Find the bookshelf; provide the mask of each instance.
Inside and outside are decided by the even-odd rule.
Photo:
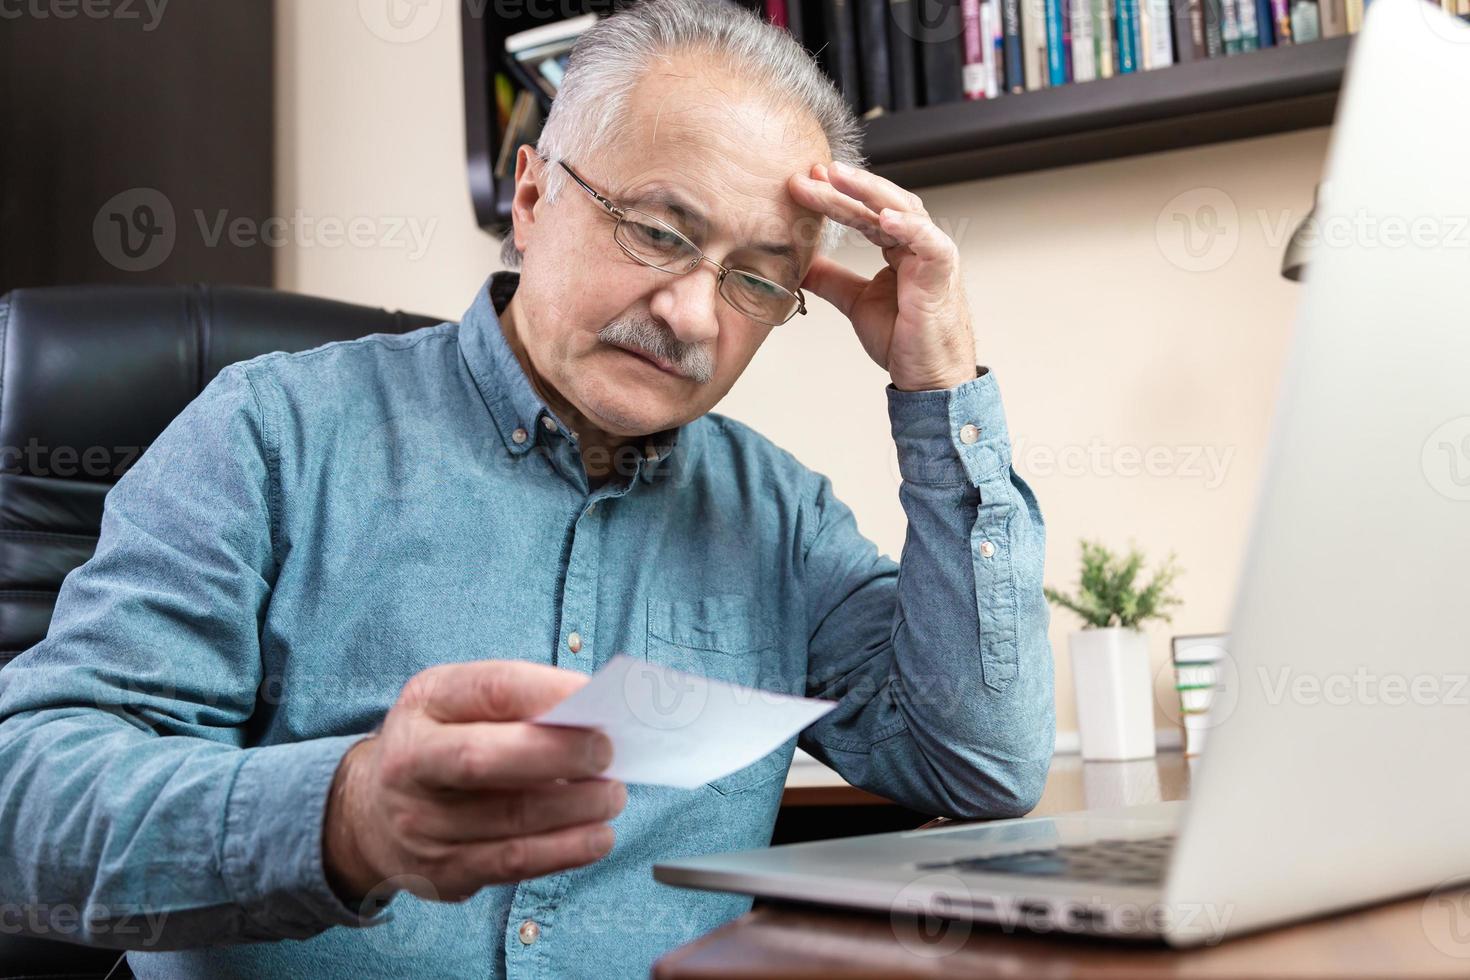
[[[978,102],[954,102],[886,115],[865,122],[865,151],[875,172],[907,187],[916,188],[1201,145],[1330,124],[1353,35],[1211,59]],[[479,225],[499,238],[509,226],[510,180],[497,181],[492,174],[497,147],[490,81],[500,64],[506,35],[549,21],[607,7],[598,0],[567,4],[549,16],[536,16],[537,4],[529,0],[523,16],[479,17],[475,12],[488,9],[482,0],[462,0],[467,150],[471,194]]]

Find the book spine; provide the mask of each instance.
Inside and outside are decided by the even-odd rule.
[[[1145,17],[1148,27],[1148,39],[1147,68],[1151,70],[1171,65],[1174,61],[1169,0],[1144,0]]]
[[[892,106],[896,112],[916,108],[919,103],[917,60],[913,23],[913,0],[889,0],[888,39]]]
[[[1175,52],[1177,60],[1181,63],[1196,61],[1205,57],[1203,29],[1204,30],[1202,0],[1172,0],[1172,8],[1174,35],[1176,40]]]
[[[1047,64],[1047,36],[1043,0],[1021,0],[1021,36],[1024,52],[1025,87],[1027,91],[1039,90],[1046,87],[1048,79]]]
[[[979,100],[985,98],[985,79],[986,69],[984,27],[980,0],[961,0],[963,24],[963,49],[964,59],[962,75],[964,97],[968,100]]]
[[[1223,0],[1222,33],[1226,55],[1233,55],[1241,52],[1241,46],[1239,0]]]
[[[856,21],[858,50],[862,53],[861,80],[863,111],[868,114],[890,111],[892,107],[892,86],[887,38],[888,0],[856,0]]]
[[[786,12],[786,29],[798,43],[804,43],[804,31],[801,4],[801,0],[788,0]]]
[[[942,14],[932,24],[922,19],[918,24],[919,57],[924,81],[924,105],[932,105],[963,100],[963,23],[961,10],[958,4],[947,4],[941,8]]]
[[[1319,0],[1321,37],[1333,37],[1342,36],[1348,33],[1346,6],[1344,0]],[[1452,9],[1447,12],[1455,13],[1457,8],[1455,0],[1450,0]]]
[[[1025,91],[1024,57],[1021,33],[1021,0],[1000,0],[1001,4],[1002,21],[1004,81],[1006,90],[1011,93],[1019,93]]]
[[[1364,0],[1347,0],[1345,6],[1349,32],[1356,33],[1361,29],[1364,11]]]
[[[1098,77],[1104,79],[1114,76],[1116,60],[1112,14],[1112,6],[1109,0],[1091,0],[1091,7],[1095,48],[1095,55]]]
[[[1255,0],[1256,27],[1258,34],[1258,47],[1265,48],[1275,46],[1274,16],[1271,6],[1272,0]]]
[[[1097,64],[1096,45],[1093,29],[1093,13],[1091,0],[1072,0],[1071,11],[1071,29],[1072,77],[1075,82],[1088,82],[1097,79]]]
[[[1318,6],[1315,0],[1293,0],[1291,11],[1291,26],[1294,43],[1308,43],[1320,39],[1320,26]]]
[[[787,0],[764,0],[764,7],[766,18],[773,25],[784,28],[788,26]]]
[[[1074,0],[1062,0],[1062,29],[1063,35],[1062,54],[1064,66],[1064,76],[1067,83],[1072,82],[1074,70],[1072,56],[1071,11]]]
[[[1137,41],[1138,35],[1136,23],[1137,15],[1137,0],[1116,0],[1117,20],[1118,74],[1132,73],[1138,70],[1138,62]]]
[[[1205,26],[1206,56],[1210,58],[1222,57],[1225,53],[1223,35],[1223,0],[1203,0]]]
[[[1062,0],[1045,0],[1046,33],[1047,41],[1046,47],[1048,82],[1049,86],[1060,86],[1066,84],[1066,68],[1064,48]]]
[[[1257,50],[1259,46],[1259,35],[1256,16],[1256,0],[1237,0],[1237,6],[1240,23],[1240,31],[1241,51],[1245,52]]]
[[[822,0],[825,36],[824,63],[829,75],[854,114],[861,113],[860,81],[857,74],[855,30],[851,11],[847,0]]]
[[[1000,0],[982,0],[982,12],[985,19],[986,31],[986,39],[989,46],[989,56],[987,64],[986,94],[989,99],[997,98],[1005,91],[1004,76],[1004,45],[1001,21]]]
[[[1276,46],[1291,45],[1293,41],[1289,0],[1271,0],[1271,6],[1274,38]]]

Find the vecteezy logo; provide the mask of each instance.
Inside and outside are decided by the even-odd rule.
[[[176,243],[177,225],[172,204],[163,193],[153,188],[139,187],[124,191],[109,199],[99,210],[94,219],[93,231],[94,243],[101,257],[116,268],[125,272],[144,272],[156,268],[168,259]]]
[[[359,13],[363,22],[374,35],[391,43],[412,43],[422,39],[434,30],[442,16],[443,0],[358,0]]]
[[[1444,881],[1426,897],[1421,907],[1421,928],[1432,946],[1444,955],[1458,959],[1470,959],[1470,879],[1461,877]]]
[[[678,671],[658,668],[646,663],[633,663],[624,676],[624,694],[632,714],[650,727],[665,730],[672,730],[685,727],[697,720],[705,709],[709,694],[708,681],[703,677]]]
[[[1196,272],[1214,271],[1222,267],[1234,256],[1239,244],[1239,227],[1238,212],[1232,199],[1224,191],[1217,188],[1196,188],[1177,195],[1164,206],[1156,221],[1156,241],[1166,260],[1185,271]]]
[[[899,18],[895,21],[901,31],[922,42],[943,43],[956,39],[963,33],[964,23],[958,0],[915,0],[910,4],[912,10],[908,19]]]
[[[1421,456],[1421,465],[1427,481],[1435,491],[1452,500],[1470,501],[1470,416],[1462,416],[1446,422],[1433,431],[1424,444]]]
[[[963,947],[972,930],[971,921],[954,917],[955,901],[949,896],[957,895],[967,902],[971,897],[968,889],[956,875],[933,872],[907,884],[896,896],[890,908],[890,924],[897,942],[910,954],[929,960],[950,955]]]

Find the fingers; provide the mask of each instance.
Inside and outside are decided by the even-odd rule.
[[[879,218],[885,208],[928,218],[922,200],[916,195],[881,177],[868,171],[835,163],[829,167],[819,164],[813,166],[811,175],[795,174],[788,182],[792,193],[799,204],[824,214],[836,221],[860,231],[873,243],[886,248],[902,243]]]
[[[876,213],[860,201],[844,193],[827,181],[814,179],[803,174],[795,174],[788,181],[788,187],[794,199],[799,205],[827,216],[831,219],[858,231],[875,244],[884,247],[895,244],[896,240],[882,230]]]
[[[835,162],[830,168],[824,168],[827,180],[838,190],[861,202],[874,213],[887,209],[921,214],[925,212],[922,200],[916,195],[869,171],[851,167]]]
[[[613,829],[605,824],[589,824],[497,842],[469,846],[460,850],[459,859],[467,875],[482,884],[507,883],[541,876],[594,862],[611,852],[614,841]]]
[[[585,675],[549,666],[518,661],[483,660],[434,666],[413,677],[404,688],[400,700],[440,722],[512,721],[530,718],[545,712],[586,684],[589,678]]]
[[[597,776],[612,762],[612,745],[606,735],[595,730],[514,722],[479,722],[447,725],[425,723],[415,733],[405,775],[425,788],[471,790],[521,788],[563,779],[579,780]]]
[[[553,784],[534,790],[462,796],[438,802],[420,818],[419,832],[434,840],[457,843],[480,842],[537,834],[568,827],[609,821],[621,812],[627,802],[627,789],[623,783],[611,780],[586,780],[565,784]]]

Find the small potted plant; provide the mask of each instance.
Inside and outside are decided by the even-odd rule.
[[[1171,621],[1167,610],[1181,602],[1170,590],[1180,573],[1171,554],[1144,587],[1137,582],[1146,559],[1136,547],[1120,558],[1098,542],[1081,541],[1081,577],[1076,596],[1048,588],[1044,592],[1051,602],[1080,616],[1084,628],[1071,634],[1069,641],[1082,757],[1089,760],[1122,760],[1154,757],[1155,751],[1153,716],[1152,677],[1147,638],[1138,628],[1140,623],[1153,618]]]

